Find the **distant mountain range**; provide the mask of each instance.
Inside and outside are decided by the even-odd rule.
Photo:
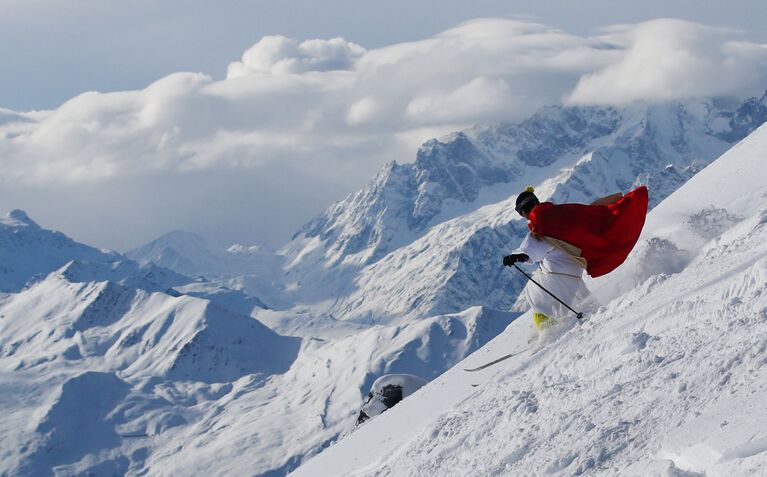
[[[512,310],[525,280],[501,266],[501,257],[520,241],[528,229],[512,207],[517,193],[531,184],[543,200],[585,202],[647,183],[653,207],[767,119],[767,95],[741,104],[719,98],[615,107],[548,107],[521,123],[476,127],[424,143],[412,164],[387,163],[364,188],[332,206],[301,229],[290,242],[275,253],[253,246],[236,245],[222,250],[189,232],[172,232],[125,254],[93,248],[35,224],[23,211],[15,210],[0,221],[0,398],[6,418],[0,422],[0,474],[87,474],[231,474],[282,475],[353,430],[361,399],[375,379],[386,373],[411,373],[432,380],[500,334],[520,315]],[[642,268],[641,273],[669,273],[684,267],[690,259],[675,243],[646,243],[637,252],[666,257],[669,269]],[[712,235],[741,219],[714,210],[695,219]]]
[[[279,253],[285,257],[286,280],[299,284],[292,292],[295,302],[322,303],[328,313],[343,319],[378,321],[453,312],[481,304],[503,309],[510,308],[524,283],[497,267],[501,256],[519,243],[527,229],[513,209],[513,198],[528,185],[534,185],[540,198],[557,202],[588,202],[617,191],[626,192],[640,184],[648,185],[653,207],[751,131],[767,120],[767,94],[740,104],[719,98],[657,104],[636,103],[625,107],[548,107],[522,123],[475,128],[425,143],[412,164],[388,163],[366,187],[327,209],[325,213],[308,223]]]

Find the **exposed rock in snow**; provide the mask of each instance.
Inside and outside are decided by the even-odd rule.
[[[363,406],[357,419],[357,425],[361,424],[393,407],[425,385],[428,382],[422,378],[411,374],[387,374],[377,379],[372,385]]]

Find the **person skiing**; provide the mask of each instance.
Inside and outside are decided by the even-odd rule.
[[[583,281],[584,269],[591,277],[598,277],[610,272],[623,262],[637,241],[643,227],[648,205],[648,195],[646,187],[642,186],[624,195],[617,193],[597,200],[590,205],[541,203],[535,195],[533,187],[529,187],[516,198],[516,211],[528,221],[529,232],[516,250],[503,257],[503,266],[514,266],[518,263],[541,262],[534,279],[540,286],[533,284],[526,286],[523,293],[533,311],[534,323],[539,332],[556,323],[558,318],[566,316],[569,310],[543,289],[572,306],[592,308],[595,303]]]

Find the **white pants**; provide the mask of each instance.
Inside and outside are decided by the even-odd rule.
[[[578,312],[583,312],[595,308],[595,301],[581,278],[570,275],[553,273],[547,273],[539,270],[533,275],[533,279],[565,303]],[[535,283],[529,280],[523,292],[532,310],[555,319],[575,315]]]

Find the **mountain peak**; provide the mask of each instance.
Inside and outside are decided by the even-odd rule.
[[[6,219],[10,222],[15,222],[14,226],[23,224],[28,225],[37,226],[37,224],[30,218],[26,212],[20,209],[13,209],[6,215]]]
[[[200,235],[190,231],[182,230],[174,230],[160,236],[156,241],[180,241],[204,243],[207,244],[207,241]]]

